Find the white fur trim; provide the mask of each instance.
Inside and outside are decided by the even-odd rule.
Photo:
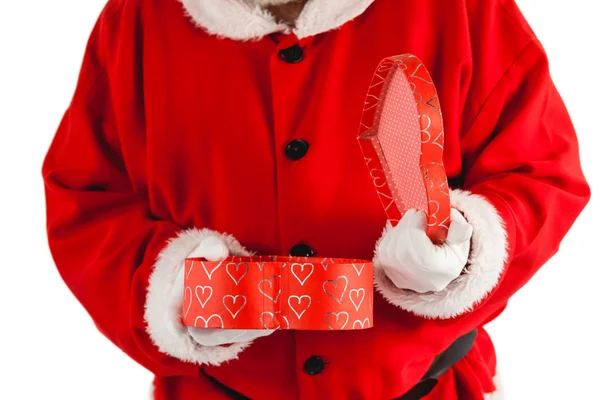
[[[295,28],[291,28],[285,24],[276,22],[273,15],[267,11],[254,0],[179,0],[183,5],[186,12],[195,23],[211,34],[236,40],[247,40],[258,39],[274,32],[293,33],[299,38],[313,36],[339,27],[360,15],[369,7],[374,0],[309,0],[295,23]]]
[[[473,228],[472,245],[468,264],[463,274],[453,281],[442,291],[422,294],[397,288],[387,277],[375,256],[375,285],[378,291],[391,303],[403,309],[425,318],[452,318],[472,310],[498,283],[508,257],[506,232],[504,222],[494,207],[482,196],[459,190],[452,190],[451,195],[452,206],[462,212]]]
[[[205,238],[215,236],[224,241],[231,255],[250,255],[231,235],[222,234],[206,229],[189,229],[178,234],[176,238],[171,239],[159,255],[149,280],[145,309],[145,319],[150,337],[161,352],[185,361],[201,364],[219,365],[223,362],[237,358],[238,354],[249,345],[252,341],[233,344],[229,346],[213,346],[207,347],[198,345],[188,333],[188,328],[181,323],[181,305],[183,301],[183,290],[174,292],[173,287],[178,284],[182,286],[180,270],[182,270],[184,261]]]
[[[484,394],[484,400],[505,400],[506,396],[505,391],[504,393],[502,382],[498,374],[496,374],[495,378],[494,376],[495,391],[491,393]]]

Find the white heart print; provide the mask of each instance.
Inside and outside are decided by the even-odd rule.
[[[293,295],[288,298],[288,305],[300,320],[302,316],[308,309],[311,306],[312,300],[310,296],[306,295],[299,296]],[[303,303],[302,299],[308,299],[308,305],[303,309],[301,309],[297,310],[296,307],[298,307]],[[292,299],[296,300],[297,305],[296,306],[292,305],[291,299],[292,301]]]
[[[304,284],[314,272],[314,264],[310,263],[301,264],[299,263],[295,263],[291,265],[291,271],[293,276],[297,279],[301,286],[305,285]],[[303,277],[305,278],[301,279],[296,271],[296,270],[299,266],[300,270],[301,271],[299,272],[304,273],[305,267],[310,268],[310,272]]]
[[[351,301],[357,311],[358,311],[364,300],[365,296],[365,290],[364,288],[360,288],[358,289],[354,289],[350,290],[349,295]],[[356,300],[355,302],[355,298],[356,296]]]
[[[213,291],[212,287],[208,286],[202,286],[198,285],[195,289],[195,293],[196,297],[202,308],[205,308],[205,306],[212,296],[213,292]],[[208,291],[208,296],[204,299],[203,300],[205,292],[206,291]],[[201,296],[199,293],[199,288],[201,291]],[[201,297],[202,294],[202,299]]]

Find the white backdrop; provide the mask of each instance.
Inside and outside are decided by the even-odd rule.
[[[105,0],[1,0],[0,8],[0,210],[4,210],[0,219],[0,363],[3,372],[0,381],[0,399],[60,399],[65,400],[146,399],[151,375],[130,360],[96,331],[95,326],[64,285],[54,267],[46,244],[43,187],[40,173],[42,160],[61,117],[72,96],[87,38]],[[496,344],[500,367],[509,400],[542,399],[600,399],[597,381],[600,377],[600,292],[600,265],[597,248],[598,224],[600,220],[600,201],[595,197],[565,240],[560,251],[523,290],[514,297],[505,313],[488,327]],[[600,187],[599,123],[600,105],[597,95],[600,91],[600,10],[596,0],[517,0],[548,52],[554,79],[570,111],[579,134],[584,171],[593,188]],[[28,313],[35,303],[36,314]],[[27,282],[29,290],[21,290]]]

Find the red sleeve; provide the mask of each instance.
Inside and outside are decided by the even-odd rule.
[[[72,292],[91,316],[100,331],[132,358],[157,375],[197,375],[199,370],[196,364],[216,364],[234,357],[246,344],[238,344],[225,348],[219,346],[204,348],[195,343],[181,324],[180,314],[183,290],[173,289],[184,260],[205,237],[220,234],[204,229],[185,230],[171,221],[161,220],[152,214],[146,194],[135,192],[121,152],[119,131],[114,122],[115,111],[111,103],[111,86],[105,66],[105,38],[109,31],[114,37],[115,9],[121,1],[111,1],[103,12],[89,40],[75,93],[55,136],[43,164],[47,211],[47,230],[50,249],[60,274]],[[221,235],[232,252],[241,252],[241,246],[232,238]]]
[[[523,52],[515,64],[509,69],[484,106],[474,123],[462,138],[461,144],[467,173],[463,187],[472,193],[481,195],[496,208],[505,225],[507,251],[503,284],[499,286],[496,295],[499,301],[504,301],[531,278],[537,270],[557,252],[560,243],[589,200],[590,190],[581,169],[577,138],[566,108],[550,76],[547,59],[539,42],[535,39]]]
[[[550,77],[547,58],[541,45],[532,34],[530,40],[502,72],[493,85],[483,78],[498,69],[498,60],[515,48],[509,31],[499,30],[480,35],[486,41],[487,49],[474,49],[474,79],[469,90],[472,102],[481,92],[481,87],[493,86],[486,96],[479,96],[482,100],[471,121],[464,124],[459,140],[460,154],[463,164],[461,188],[451,192],[453,206],[461,211],[474,228],[469,262],[463,274],[441,292],[421,294],[396,289],[381,273],[377,278],[380,291],[392,303],[419,316],[438,319],[449,319],[464,315],[462,332],[472,329],[496,315],[504,307],[510,296],[525,284],[557,250],[562,239],[589,200],[590,192],[581,169],[576,135],[567,111]],[[520,34],[530,34],[529,28],[513,1],[505,1],[501,12],[510,14]]]

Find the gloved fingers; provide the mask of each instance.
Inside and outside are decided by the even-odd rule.
[[[263,337],[267,336],[276,331],[274,330],[246,330],[243,335],[236,340],[239,342],[241,342],[254,340]]]
[[[195,341],[201,345],[206,346],[215,346],[234,343],[238,342],[240,337],[244,336],[245,330],[214,329],[210,328],[200,328],[188,327],[188,332]]]
[[[219,237],[215,236],[209,236],[202,240],[202,241],[196,249],[191,253],[189,257],[202,257],[210,261],[219,261],[229,256],[229,252],[227,247],[225,243]]]
[[[406,289],[410,287],[410,284],[413,279],[405,275],[408,272],[403,271],[403,269],[396,267],[389,266],[383,265],[383,269],[386,275],[395,286],[401,289]]]
[[[450,278],[446,276],[437,276],[436,279],[429,282],[429,292],[440,292],[444,290],[450,284],[453,279]]]
[[[472,227],[458,210],[452,208],[451,213],[452,220],[446,241],[440,245],[434,246],[428,251],[423,253],[422,261],[426,269],[438,272],[444,279],[448,277],[452,279],[456,278],[462,271],[467,262],[470,249],[470,241],[473,231]]]
[[[449,243],[445,245],[451,253],[455,260],[457,264],[457,268],[461,268],[461,272],[466,265],[468,261],[470,253],[470,240],[455,244],[453,243]]]
[[[397,270],[391,273],[394,278],[388,275],[388,276],[397,287],[403,289],[407,289],[419,293],[423,293],[434,292],[443,290],[449,281],[449,278],[442,274],[428,273],[416,273],[412,274],[407,271],[401,271]]]
[[[449,228],[447,237],[445,242],[452,244],[460,244],[466,242],[470,242],[471,236],[472,238],[473,228],[467,221],[460,211],[453,208],[451,210],[451,222]]]
[[[386,231],[379,244],[378,251],[379,259],[382,264],[398,266],[399,260],[412,266],[416,263],[420,264],[423,255],[435,251],[434,246],[426,234],[425,228],[426,224],[426,217],[425,213],[410,208],[404,215],[398,225],[393,228]]]
[[[249,341],[272,334],[275,330],[252,330],[230,329],[195,328],[189,326],[188,331],[191,337],[198,343],[204,346],[215,346],[236,343]]]
[[[426,221],[426,215],[421,211],[410,209],[404,215],[398,225],[386,233],[387,239],[389,239],[383,249],[387,256],[387,260],[393,264],[398,264],[398,259],[410,265],[414,264],[422,259],[422,254],[428,254],[433,245],[427,236],[425,231]]]
[[[426,214],[422,210],[410,209],[406,211],[401,220],[401,222],[405,222],[406,226],[414,229],[425,231],[427,220]]]

